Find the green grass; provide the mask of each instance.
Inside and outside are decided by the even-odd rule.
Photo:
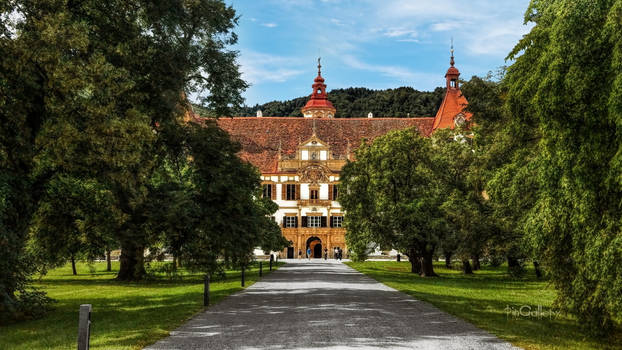
[[[518,309],[527,304],[535,311],[540,304],[543,311],[551,310],[555,296],[555,292],[548,282],[536,279],[533,270],[528,270],[526,277],[519,279],[510,278],[506,273],[506,267],[485,267],[471,276],[466,276],[459,271],[445,268],[444,264],[438,263],[434,268],[441,278],[422,278],[409,272],[410,268],[409,262],[375,261],[346,264],[389,286],[432,304],[440,309],[467,321],[500,337],[518,346],[529,349],[622,349],[622,332],[618,329],[610,339],[596,339],[587,337],[574,318],[567,315],[560,315],[551,319],[544,317],[507,316],[506,307]]]
[[[195,314],[203,309],[203,282],[200,274],[193,274],[183,271],[179,281],[170,281],[160,276],[156,280],[134,283],[122,283],[113,280],[118,269],[118,263],[113,265],[113,272],[105,272],[105,263],[96,263],[91,267],[81,263],[78,267],[78,276],[73,276],[69,265],[51,271],[36,284],[58,301],[53,305],[53,310],[42,319],[27,321],[0,327],[0,349],[20,350],[57,349],[76,349],[79,304],[92,304],[91,349],[140,349],[166,336],[171,331]],[[227,271],[225,281],[212,281],[210,289],[210,305],[216,303],[225,297],[242,289],[240,281],[240,271]],[[247,287],[259,279],[257,264],[245,274]],[[268,273],[268,264],[264,263],[264,273]]]

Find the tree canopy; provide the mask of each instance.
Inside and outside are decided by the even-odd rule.
[[[29,288],[29,277],[43,265],[59,263],[77,253],[90,257],[101,255],[113,245],[121,248],[121,266],[117,279],[136,280],[145,276],[144,252],[162,249],[191,261],[203,259],[200,254],[209,254],[212,263],[195,267],[210,274],[223,267],[219,264],[244,264],[253,248],[263,244],[278,249],[284,244],[269,217],[276,207],[259,199],[260,183],[256,170],[236,157],[238,146],[213,125],[186,125],[184,119],[189,109],[187,94],[202,95],[202,103],[220,115],[230,114],[231,107],[242,103],[240,94],[247,85],[241,78],[236,61],[237,53],[227,48],[236,42],[235,28],[237,19],[234,9],[219,0],[181,1],[116,1],[18,0],[0,2],[0,118],[0,256],[0,316],[2,320],[27,315],[38,308],[28,308],[29,301],[46,301]],[[225,221],[223,210],[235,212],[235,221]],[[208,252],[192,249],[192,243],[214,248]],[[225,258],[222,263],[214,263],[214,257]],[[190,240],[197,232],[204,236]]]
[[[505,154],[502,165],[495,171],[489,184],[491,199],[511,210],[516,210],[519,216],[511,221],[519,223],[535,252],[543,261],[558,291],[558,305],[577,314],[580,320],[599,332],[610,329],[612,320],[622,314],[622,245],[620,200],[621,192],[622,143],[620,130],[622,115],[622,0],[589,1],[540,0],[531,2],[524,19],[536,25],[516,46],[508,57],[516,61],[509,67],[503,81],[506,98],[499,125],[499,150]]]
[[[344,168],[341,175],[340,203],[347,213],[345,217],[346,237],[349,246],[355,249],[354,254],[360,254],[355,248],[364,248],[368,243],[373,243],[407,253],[413,266],[413,272],[417,272],[424,276],[434,276],[432,261],[434,252],[445,234],[447,222],[439,209],[443,194],[442,185],[437,179],[437,165],[432,162],[433,151],[430,139],[422,137],[416,129],[408,129],[391,132],[374,140],[370,145],[364,144],[356,151],[356,161],[348,163]]]
[[[337,110],[335,118],[365,118],[371,111],[375,117],[396,117],[400,118],[411,117],[430,117],[435,115],[441,103],[445,93],[445,89],[440,87],[428,92],[424,91],[419,91],[410,87],[401,87],[393,89],[376,90],[360,87],[343,89],[334,89],[328,92],[328,98]],[[310,98],[305,96],[285,101],[274,101],[259,105],[247,106],[234,110],[234,116],[242,116],[255,117],[257,110],[261,110],[264,116],[285,117],[289,116],[298,117],[302,116],[301,110]],[[197,106],[197,113],[208,115],[214,114],[209,109]]]

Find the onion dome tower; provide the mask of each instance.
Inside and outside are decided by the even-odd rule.
[[[320,58],[318,58],[318,74],[314,81],[314,84],[312,85],[313,91],[308,102],[301,110],[305,118],[333,118],[335,114],[336,110],[327,97],[325,80],[321,75],[321,69]]]
[[[460,72],[455,66],[453,43],[452,42],[451,50],[450,67],[445,75],[446,81],[446,94],[440,107],[435,117],[433,125],[433,130],[440,128],[450,128],[452,129],[463,124],[471,119],[471,114],[463,110],[468,106],[468,102],[460,90],[459,81]]]

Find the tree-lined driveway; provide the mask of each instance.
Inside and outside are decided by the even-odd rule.
[[[192,349],[368,349],[514,349],[511,345],[468,323],[443,312],[432,306],[386,286],[339,262],[318,260],[312,261],[303,260],[290,262],[245,290],[231,296],[198,315],[176,330],[170,336],[147,348],[151,350]]]

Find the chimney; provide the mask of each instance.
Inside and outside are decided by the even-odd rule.
[[[258,118],[264,117],[263,116],[263,114],[261,110],[257,110],[256,115]]]
[[[373,118],[373,113],[371,112],[368,113],[368,118]]]

